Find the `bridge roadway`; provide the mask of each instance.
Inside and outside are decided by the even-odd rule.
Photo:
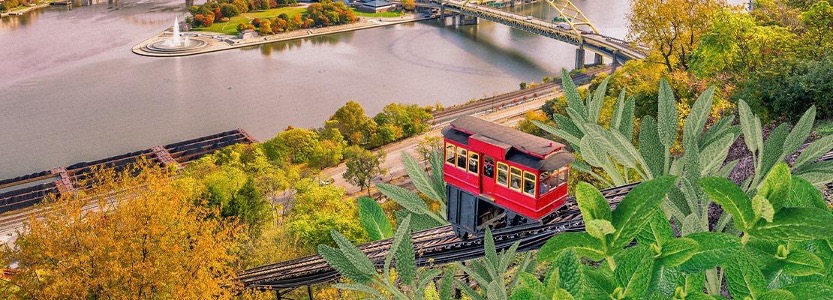
[[[579,51],[588,50],[610,58],[617,64],[621,65],[625,61],[633,59],[644,59],[647,55],[639,48],[634,46],[623,40],[590,32],[584,32],[577,29],[559,27],[559,23],[553,23],[534,18],[525,17],[514,13],[458,0],[443,0],[439,5],[441,9],[459,13],[466,16],[480,18],[536,34],[548,37],[577,46]],[[583,52],[579,57],[583,59]]]

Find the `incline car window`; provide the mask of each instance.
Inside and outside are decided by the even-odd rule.
[[[523,174],[524,178],[523,183],[523,192],[526,194],[534,197],[535,195],[536,175],[532,173],[528,172],[524,172]]]
[[[445,158],[446,162],[453,165],[455,162],[455,154],[456,150],[454,145],[450,144],[447,144],[446,147]]]
[[[498,162],[497,165],[497,177],[496,182],[501,185],[506,186],[507,186],[508,180],[507,181],[508,175],[508,167],[505,163]]]
[[[458,148],[457,163],[457,167],[461,168],[465,170],[466,169],[467,157],[467,150],[463,148]]]
[[[521,189],[521,177],[522,171],[518,168],[514,167],[510,167],[510,182],[509,187],[516,190],[520,191]]]
[[[479,154],[472,152],[470,152],[469,157],[468,171],[477,175],[479,175]]]
[[[494,159],[488,156],[484,156],[484,168],[483,172],[484,176],[491,178],[494,178],[494,167],[495,169],[494,163],[495,165]]]

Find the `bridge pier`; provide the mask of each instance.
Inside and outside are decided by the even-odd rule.
[[[612,60],[611,65],[611,75],[617,69],[618,65],[618,61],[617,56],[619,51],[617,50],[616,50],[612,53],[613,55],[611,59]]]
[[[477,25],[478,23],[478,18],[476,17],[471,17],[460,14],[458,18],[457,26],[470,25]]]
[[[597,53],[595,53],[594,58],[594,65],[602,65],[603,63],[603,56]]]
[[[585,51],[583,46],[580,46],[580,47],[576,49],[575,64],[575,69],[578,70],[583,69],[585,65]]]

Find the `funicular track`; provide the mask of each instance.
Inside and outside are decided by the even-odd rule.
[[[287,291],[310,285],[336,281],[340,276],[337,271],[330,267],[324,259],[318,255],[313,255],[250,269],[239,274],[238,278],[245,287],[266,290]],[[413,233],[411,237],[417,257],[416,261],[418,266],[440,265],[452,262],[475,259],[484,256],[483,237],[462,240],[457,237],[450,226],[443,226]],[[493,232],[496,249],[500,251],[508,248],[516,242],[520,242],[519,251],[526,251],[538,249],[550,238],[558,233],[584,231],[584,224],[574,198],[570,195],[565,206],[543,220],[542,224],[508,228]],[[358,247],[365,253],[378,268],[382,267],[392,241],[388,239],[365,244]],[[600,191],[614,208],[638,183],[625,185]],[[818,161],[833,161],[833,150],[818,159]],[[833,183],[828,183],[827,190],[833,190]]]
[[[144,158],[151,164],[161,166],[183,166],[205,155],[227,146],[242,143],[252,143],[257,141],[242,129],[236,129],[219,133],[170,144],[132,152],[93,161],[76,163],[67,167],[37,172],[0,181],[0,195],[0,213],[12,211],[28,207],[38,203],[51,194],[58,194],[76,189],[84,189],[89,188],[91,183],[87,180],[96,168],[112,168],[118,171],[122,171],[128,166]]]

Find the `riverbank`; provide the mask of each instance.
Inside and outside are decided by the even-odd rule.
[[[200,31],[190,31],[183,34],[189,38],[204,41],[208,44],[197,49],[185,51],[167,53],[148,50],[149,45],[168,39],[172,34],[170,30],[166,30],[157,35],[134,46],[132,52],[139,55],[153,57],[168,57],[189,56],[258,45],[324,35],[399,24],[431,19],[420,15],[411,14],[400,17],[392,18],[371,18],[363,17],[356,23],[312,29],[301,29],[279,34],[243,39],[237,38],[236,36],[219,34]]]
[[[21,9],[0,13],[0,17],[5,17],[13,15],[18,16],[20,16],[31,11],[42,8],[50,6],[50,1],[47,1],[34,6],[32,6],[26,7]]]

